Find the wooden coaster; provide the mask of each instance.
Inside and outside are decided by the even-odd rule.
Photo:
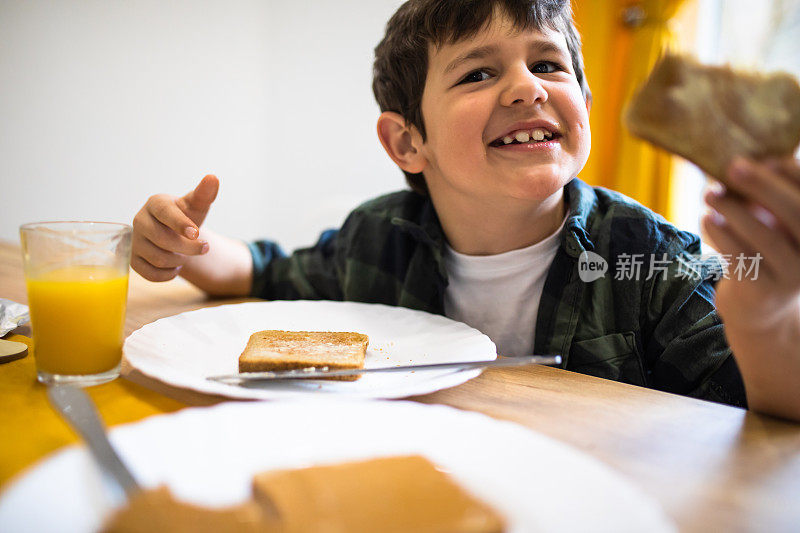
[[[25,357],[27,354],[28,348],[26,344],[19,342],[4,340],[0,339],[0,364],[10,362]]]

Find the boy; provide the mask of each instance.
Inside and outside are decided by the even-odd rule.
[[[182,197],[152,196],[134,219],[133,268],[147,279],[161,282],[178,274],[213,295],[253,295],[271,299],[328,299],[386,303],[438,313],[462,320],[488,334],[503,355],[561,353],[566,369],[691,396],[742,406],[800,421],[800,167],[795,160],[763,162],[735,161],[729,177],[746,201],[721,192],[706,197],[713,211],[702,224],[721,254],[763,256],[759,275],[718,282],[715,309],[714,274],[707,263],[698,263],[699,239],[617,193],[587,186],[576,177],[588,158],[590,143],[588,113],[591,97],[583,74],[580,47],[568,1],[410,0],[390,19],[384,40],[377,46],[373,88],[382,112],[378,120],[378,135],[387,153],[404,172],[413,191],[397,192],[366,203],[351,213],[340,230],[324,232],[315,246],[284,257],[276,245],[267,241],[245,244],[199,229],[219,187],[215,176],[206,176],[193,191]],[[628,276],[616,271],[590,280],[580,268],[592,252],[613,266],[640,254],[661,266],[660,274]],[[754,216],[754,203],[774,216]],[[697,275],[683,275],[688,264]]]

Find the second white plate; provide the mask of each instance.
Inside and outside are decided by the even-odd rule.
[[[158,320],[137,330],[126,339],[123,351],[127,363],[144,374],[168,384],[205,393],[244,399],[272,399],[324,393],[363,398],[398,398],[428,393],[460,384],[478,375],[480,371],[457,372],[433,371],[366,375],[353,382],[319,380],[269,383],[246,388],[207,381],[208,376],[237,373],[238,357],[253,332],[268,329],[333,331],[354,331],[368,334],[370,341],[365,363],[366,368],[448,362],[492,360],[496,358],[496,348],[489,338],[473,328],[445,317],[399,307],[351,302],[313,301],[275,301],[237,304],[202,309]]]
[[[165,483],[179,499],[210,506],[224,506],[243,501],[249,496],[252,476],[259,472],[391,455],[421,454],[446,470],[466,489],[499,511],[508,520],[508,533],[553,532],[630,532],[667,533],[675,530],[657,503],[608,467],[569,446],[515,424],[443,406],[431,406],[408,402],[344,401],[332,398],[324,400],[270,402],[228,402],[212,408],[188,409],[113,429],[109,438],[139,482],[147,488]],[[104,477],[84,447],[70,447],[53,455],[10,484],[0,499],[0,523],[4,532],[85,533],[97,530],[109,513],[123,501],[120,489]]]

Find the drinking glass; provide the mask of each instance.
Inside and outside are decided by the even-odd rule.
[[[63,221],[24,224],[19,228],[31,319],[34,353],[38,380],[43,383],[70,383],[85,386],[111,381],[119,375],[127,295],[132,228],[125,224],[102,222],[81,222]]]

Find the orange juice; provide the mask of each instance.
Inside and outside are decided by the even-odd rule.
[[[34,352],[38,369],[52,374],[71,375],[98,374],[112,369],[120,364],[128,281],[127,271],[123,273],[118,269],[105,266],[71,266],[50,271],[43,274],[26,278],[32,325]]]

